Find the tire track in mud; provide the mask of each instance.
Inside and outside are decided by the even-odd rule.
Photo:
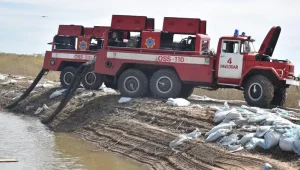
[[[151,124],[147,124],[138,120],[140,119],[121,119],[117,117],[111,117],[108,119],[102,120],[95,125],[88,127],[83,127],[83,135],[89,132],[93,132],[92,136],[97,136],[98,140],[105,141],[110,144],[99,144],[108,150],[132,157],[136,160],[149,165],[152,165],[152,169],[225,169],[229,168],[244,169],[243,167],[250,167],[252,169],[253,161],[263,166],[263,161],[250,158],[239,159],[239,157],[232,156],[225,153],[221,150],[210,146],[212,144],[208,144],[201,142],[191,142],[182,144],[179,149],[179,153],[173,150],[168,147],[169,142],[176,138],[176,134]]]

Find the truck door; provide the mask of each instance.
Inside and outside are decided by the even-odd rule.
[[[221,51],[219,59],[218,72],[219,83],[236,84],[237,84],[236,81],[229,81],[229,79],[240,79],[242,75],[243,57],[244,56],[240,53],[240,49],[241,43],[239,40],[223,40],[222,43]]]

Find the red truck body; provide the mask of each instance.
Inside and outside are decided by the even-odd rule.
[[[220,88],[236,88],[244,91],[246,101],[251,105],[264,107],[270,104],[281,105],[285,102],[286,94],[285,89],[291,85],[299,85],[299,78],[294,77],[294,65],[287,60],[270,60],[281,32],[281,27],[277,26],[271,28],[257,53],[250,46],[254,41],[251,36],[241,35],[237,32],[232,36],[224,36],[220,38],[216,53],[210,50],[210,38],[206,33],[206,21],[202,19],[165,17],[162,31],[147,30],[146,23],[147,17],[139,16],[127,16],[113,15],[110,31],[106,32],[103,48],[98,50],[94,72],[101,76],[104,82],[116,83],[122,95],[126,96],[137,97],[143,96],[150,91],[154,96],[159,98],[180,97],[188,97],[192,92],[194,87],[208,87],[214,90]],[[112,39],[112,34],[116,35],[124,32],[139,32],[141,37],[131,37],[126,45],[112,42],[122,42],[124,37],[116,36]],[[193,36],[181,40],[174,48],[173,38],[174,34],[185,34]],[[166,80],[164,83],[158,81],[163,78],[167,79],[172,89],[167,92],[159,90],[158,84],[168,84]],[[142,88],[141,84],[149,89],[138,89],[131,91],[128,89],[129,85],[132,87]],[[134,79],[131,83],[127,84],[130,77]]]
[[[54,36],[53,40],[50,44],[52,45],[51,51],[46,51],[45,56],[43,67],[45,69],[53,71],[61,71],[60,80],[62,85],[65,89],[69,86],[77,68],[82,64],[88,61],[94,57],[97,52],[97,50],[102,48],[103,38],[106,32],[110,27],[105,26],[85,27],[78,25],[59,25],[58,31],[57,35]],[[83,82],[82,82],[85,88],[92,89],[99,88],[99,84],[96,76],[93,72],[89,72]],[[96,45],[93,41],[97,42]]]

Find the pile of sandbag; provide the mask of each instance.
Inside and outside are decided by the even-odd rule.
[[[223,108],[219,108],[216,112],[214,118],[214,122],[218,124],[205,134],[207,136],[205,142],[219,142],[223,146],[227,147],[231,152],[235,151],[240,150],[244,148],[249,149],[253,149],[258,146],[264,149],[270,149],[278,146],[284,151],[293,151],[300,155],[300,126],[290,121],[293,120],[300,120],[294,116],[292,112],[277,108],[269,110],[265,109],[261,109],[256,107],[248,107],[244,105],[239,108],[230,108],[226,101]]]

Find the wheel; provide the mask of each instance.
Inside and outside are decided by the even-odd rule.
[[[244,88],[244,96],[246,101],[250,106],[263,107],[268,107],[270,104],[273,98],[274,94],[274,87],[271,81],[265,77],[261,75],[255,75],[257,76],[250,77],[246,82]]]
[[[82,83],[84,88],[90,90],[96,90],[100,88],[103,82],[102,77],[100,74],[96,74],[92,71],[88,72],[87,72],[84,77]]]
[[[63,88],[68,88],[73,79],[74,76],[76,72],[76,68],[71,66],[67,66],[69,67],[66,67],[61,71],[60,76],[60,81]]]
[[[175,98],[179,96],[181,91],[182,83],[180,79],[174,71],[169,69],[162,69],[157,71],[152,75],[152,76],[150,80],[150,89],[152,93],[152,95],[156,98],[166,99],[167,98]]]
[[[143,97],[147,94],[148,90],[148,80],[145,74],[141,71],[137,69],[128,69],[123,72],[118,79],[118,88],[120,92],[121,96],[128,97]]]
[[[194,86],[189,84],[183,84],[181,89],[179,97],[184,98],[186,98],[190,97],[194,90]]]
[[[287,96],[286,88],[278,88],[274,90],[274,96],[272,101],[271,102],[272,105],[279,106],[283,106],[285,104]]]

